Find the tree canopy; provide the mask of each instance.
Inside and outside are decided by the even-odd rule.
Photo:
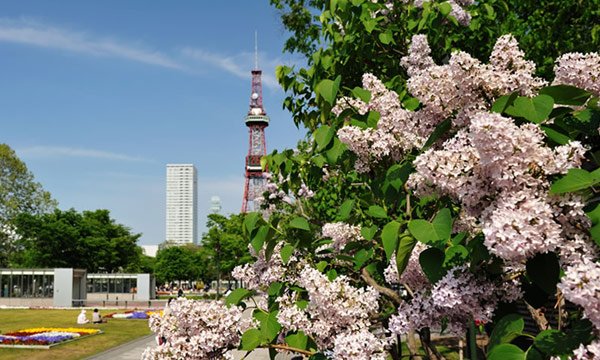
[[[19,253],[15,261],[17,266],[26,267],[66,267],[83,268],[91,272],[115,272],[124,270],[131,264],[139,263],[141,252],[136,244],[141,234],[132,234],[129,228],[117,223],[111,218],[108,210],[84,211],[80,213],[73,209],[63,211],[58,209],[51,213],[37,214],[23,213],[17,216],[15,222],[16,232],[20,238],[18,242]]]
[[[19,159],[14,150],[6,144],[0,144],[0,267],[8,265],[10,256],[14,250],[15,231],[14,226],[14,222],[17,216],[22,213],[34,214],[41,214],[51,211],[56,208],[57,202],[51,197],[50,193],[44,190],[41,184],[35,181],[33,175],[27,168],[25,163]]]

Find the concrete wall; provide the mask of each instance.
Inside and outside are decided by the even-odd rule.
[[[153,282],[153,278],[151,278],[150,274],[137,274],[137,300],[149,300],[153,298],[154,286]]]
[[[56,307],[72,307],[73,293],[73,268],[55,268],[54,271],[54,298],[53,305]]]
[[[53,298],[0,298],[0,306],[29,307],[53,307]]]

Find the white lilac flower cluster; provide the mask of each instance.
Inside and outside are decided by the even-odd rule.
[[[278,315],[278,320],[285,329],[293,331],[301,330],[314,339],[320,349],[332,349],[339,359],[354,359],[352,354],[361,352],[365,359],[375,358],[380,359],[386,358],[383,354],[386,340],[377,338],[368,331],[371,324],[370,317],[377,313],[379,293],[371,287],[361,288],[353,287],[346,276],[338,276],[334,281],[329,281],[327,277],[315,269],[306,265],[297,276],[295,283],[306,290],[308,295],[308,303],[303,306],[298,305],[297,293],[285,294],[277,299],[280,307]],[[354,346],[348,347],[348,338],[355,342]]]
[[[555,215],[562,212],[555,200],[548,197],[547,192],[550,184],[547,176],[564,173],[570,168],[580,166],[585,150],[580,143],[574,142],[552,149],[543,144],[544,133],[534,124],[515,125],[513,121],[498,114],[481,112],[472,116],[470,126],[459,131],[455,137],[448,140],[438,149],[429,149],[414,160],[416,172],[409,178],[409,185],[420,194],[436,193],[450,196],[459,202],[468,215],[477,218],[485,236],[485,244],[493,254],[510,261],[521,261],[536,254],[554,250],[561,245],[566,234]],[[572,200],[570,217],[578,212],[583,218],[582,203],[574,206]]]
[[[414,35],[408,55],[402,58],[401,62],[410,76],[407,85],[409,92],[421,102],[422,108],[415,112],[404,110],[396,93],[385,88],[384,84],[371,74],[363,74],[363,87],[371,92],[371,98],[367,104],[361,100],[344,97],[339,99],[332,111],[339,116],[346,108],[353,108],[361,115],[373,110],[381,114],[376,128],[361,129],[355,126],[345,126],[338,130],[339,139],[358,157],[354,167],[360,172],[368,172],[370,168],[385,159],[398,160],[408,151],[422,146],[431,133],[440,122],[453,115],[453,124],[457,127],[468,126],[473,115],[490,108],[492,101],[500,96],[516,91],[522,95],[531,95],[547,83],[542,79],[534,77],[535,65],[531,62],[524,59],[524,54],[518,47],[516,40],[510,35],[501,36],[496,43],[490,59],[490,64],[483,64],[465,52],[453,53],[447,65],[436,65],[430,55],[431,50],[424,35]]]
[[[582,261],[567,268],[558,286],[567,300],[582,307],[584,311],[585,316],[594,324],[597,329],[600,329],[600,264],[585,258]]]
[[[600,54],[596,52],[587,54],[575,53],[568,53],[563,55],[556,60],[556,64],[554,68],[555,76],[553,85],[565,84],[575,86],[586,90],[600,97]]]
[[[413,330],[419,330],[424,327],[430,327],[437,330],[445,320],[448,333],[461,334],[466,330],[466,324],[473,319],[485,322],[490,321],[497,304],[500,300],[513,301],[522,296],[518,283],[512,282],[501,284],[494,283],[470,273],[466,267],[462,266],[452,269],[430,289],[426,288],[415,292],[410,302],[403,303],[398,309],[398,313],[390,318],[389,329],[391,333],[401,335]]]
[[[600,341],[596,340],[586,346],[582,344],[574,352],[573,357],[568,358],[571,360],[592,360],[600,358]]]
[[[150,317],[149,323],[150,327],[162,341],[161,345],[147,348],[142,355],[142,360],[191,359],[233,359],[232,349],[238,348],[241,338],[241,333],[254,326],[253,319],[242,319],[242,309],[235,306],[227,306],[221,301],[204,302],[179,298],[171,303],[164,315],[154,314]]]
[[[406,267],[401,276],[399,276],[396,261],[396,255],[393,255],[389,264],[384,271],[384,275],[385,279],[388,284],[402,284],[407,286],[413,292],[422,290],[427,287],[432,286],[423,271],[419,261],[419,257],[422,251],[426,250],[428,246],[420,242],[418,242],[413,249]]]
[[[281,250],[283,246],[284,242],[279,242],[275,247],[270,258],[267,260],[265,255],[266,245],[257,254],[252,245],[248,247],[251,254],[256,260],[252,263],[236,266],[232,272],[232,277],[237,280],[242,282],[245,288],[251,290],[264,290],[268,288],[271,283],[284,280],[288,269],[281,256]],[[296,256],[291,256],[287,263],[296,261]]]
[[[361,234],[361,227],[347,224],[343,222],[337,222],[335,223],[326,223],[322,228],[322,237],[327,238],[331,238],[332,242],[321,247],[316,251],[320,251],[326,249],[331,249],[337,253],[344,249],[348,243],[357,241],[364,240]]]

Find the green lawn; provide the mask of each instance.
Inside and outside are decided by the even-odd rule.
[[[48,350],[14,349],[0,348],[0,359],[7,360],[49,360],[53,359],[68,360],[81,359],[143,336],[151,334],[146,320],[108,319],[108,323],[77,325],[76,320],[80,310],[0,309],[0,332],[5,333],[22,329],[36,327],[80,327],[101,329],[104,333],[92,336],[60,345],[55,346]],[[102,310],[101,314],[105,315],[115,311]],[[91,318],[91,311],[88,311],[88,318]]]

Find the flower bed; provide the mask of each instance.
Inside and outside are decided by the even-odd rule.
[[[112,313],[105,316],[104,315],[105,318],[126,319],[148,319],[152,314],[157,313],[162,313],[162,311],[156,310],[147,310],[143,311],[128,311],[121,313]]]
[[[39,348],[43,348],[47,349],[54,345],[83,337],[100,333],[101,331],[97,329],[79,328],[56,328],[43,327],[39,328],[32,328],[15,331],[0,335],[0,347],[16,347]]]

